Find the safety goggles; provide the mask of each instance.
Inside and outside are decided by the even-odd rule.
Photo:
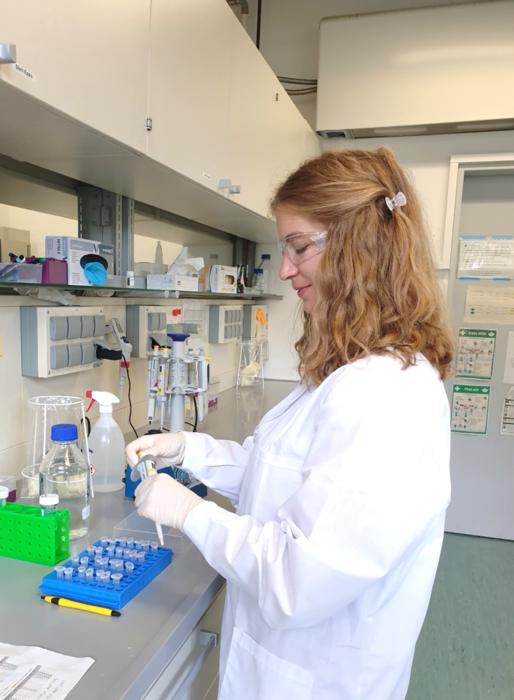
[[[296,265],[300,264],[319,254],[325,248],[327,234],[326,230],[321,232],[295,233],[289,235],[278,241],[281,256],[286,255],[291,262]]]

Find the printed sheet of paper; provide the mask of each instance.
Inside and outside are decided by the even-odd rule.
[[[456,372],[457,376],[463,376],[471,378],[490,379],[492,374],[496,337],[496,330],[459,328],[456,362]]]
[[[485,434],[487,430],[487,422],[489,406],[490,386],[485,386],[454,384],[453,389],[451,427],[453,432],[461,432],[473,434]]]
[[[514,272],[514,238],[509,235],[500,235],[496,236],[462,236],[459,243],[458,278],[472,277],[488,279],[500,278],[512,279]]]
[[[508,391],[504,399],[502,415],[502,420],[500,432],[504,435],[514,435],[514,386],[511,386]]]
[[[481,322],[489,324],[500,325],[514,325],[514,287],[497,287],[489,286],[469,285],[466,291],[466,295],[464,315],[464,322],[479,323]]]
[[[16,646],[0,642],[0,700],[63,700],[95,661],[91,657],[79,658],[68,656],[38,647]]]
[[[503,382],[506,384],[514,384],[514,331],[509,331],[507,335],[507,345],[505,358],[504,371]]]

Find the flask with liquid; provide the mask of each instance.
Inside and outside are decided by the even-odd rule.
[[[90,510],[89,467],[78,446],[77,441],[78,435],[77,426],[73,424],[58,424],[52,426],[51,431],[52,446],[40,465],[40,494],[57,494],[59,498],[59,509],[69,510],[69,536],[70,540],[78,539],[86,535],[88,530]]]

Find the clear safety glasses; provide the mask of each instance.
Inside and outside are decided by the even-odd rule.
[[[278,241],[279,248],[282,256],[286,255],[293,264],[297,265],[302,263],[319,254],[326,247],[327,231],[320,232],[298,233],[291,234]]]

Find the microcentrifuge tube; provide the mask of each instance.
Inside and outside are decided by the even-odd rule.
[[[87,567],[83,565],[80,565],[77,571],[79,580],[85,580],[85,575],[86,569]]]
[[[59,566],[55,567],[55,571],[58,579],[63,579],[64,577],[64,566],[60,565],[62,566]]]
[[[63,574],[64,572],[64,579],[69,581],[72,580],[73,574],[73,567],[64,567]]]
[[[135,566],[133,562],[131,561],[126,561],[125,564],[125,569],[128,573],[132,573],[134,570]]]
[[[122,577],[123,579],[123,573],[113,572],[111,575],[111,579],[114,586],[114,587],[118,587],[120,584]]]

